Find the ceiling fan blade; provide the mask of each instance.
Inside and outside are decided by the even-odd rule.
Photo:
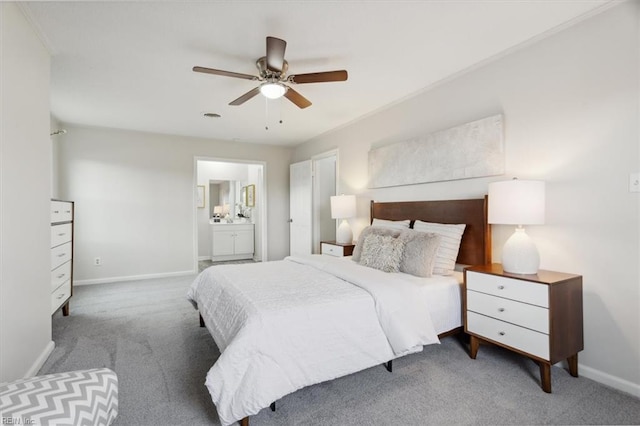
[[[313,83],[325,82],[346,81],[348,77],[348,74],[346,70],[338,70],[336,71],[332,71],[312,73],[293,75],[289,76],[288,80],[296,84]]]
[[[313,104],[299,93],[290,87],[287,88],[289,89],[285,92],[284,96],[297,106],[302,109],[309,107],[309,106]]]
[[[260,93],[260,89],[261,88],[257,87],[244,94],[238,98],[228,104],[231,105],[237,106],[244,103],[255,96]]]
[[[286,41],[273,37],[267,37],[266,42],[266,56],[267,68],[272,71],[282,72],[284,63],[284,57],[286,46]]]
[[[194,72],[198,72],[211,74],[225,76],[229,77],[240,78],[250,80],[258,80],[258,77],[256,76],[245,74],[215,69],[196,66],[192,68]]]

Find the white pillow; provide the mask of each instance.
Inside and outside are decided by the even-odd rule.
[[[374,218],[371,226],[384,227],[396,229],[408,229],[410,226],[410,220],[395,221],[379,219]]]
[[[455,265],[459,250],[461,240],[466,224],[444,224],[425,222],[416,220],[413,229],[420,232],[433,233],[441,236],[439,247],[437,251],[433,268],[433,274],[440,275],[451,275],[455,269]]]

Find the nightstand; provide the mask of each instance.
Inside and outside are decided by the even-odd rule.
[[[584,349],[583,329],[582,276],[543,270],[534,275],[525,275],[506,273],[500,264],[467,267],[464,272],[464,328],[466,333],[470,335],[470,357],[475,360],[480,343],[492,343],[528,357],[540,365],[541,385],[544,392],[551,393],[551,366],[566,358],[571,376],[578,377],[578,352]]]
[[[321,244],[321,254],[325,255],[329,255],[339,257],[351,256],[355,245],[353,244],[342,244],[335,241],[322,241]]]

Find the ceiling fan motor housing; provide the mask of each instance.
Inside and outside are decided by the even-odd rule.
[[[285,59],[283,62],[282,71],[276,71],[268,69],[267,64],[267,59],[265,55],[256,61],[256,66],[259,72],[260,79],[268,80],[272,78],[275,78],[282,81],[286,80],[286,73],[288,70],[288,63]]]

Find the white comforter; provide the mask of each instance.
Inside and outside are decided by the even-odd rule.
[[[217,266],[207,269],[198,276],[189,290],[188,297],[198,309],[221,352],[221,356],[207,374],[206,383],[223,425],[227,425],[258,412],[283,396],[303,387],[359,371],[421,349],[423,345],[439,342],[419,286],[409,280],[402,279],[402,274],[390,274],[362,266],[345,259],[314,255],[303,257],[289,257],[282,261],[240,265]]]

